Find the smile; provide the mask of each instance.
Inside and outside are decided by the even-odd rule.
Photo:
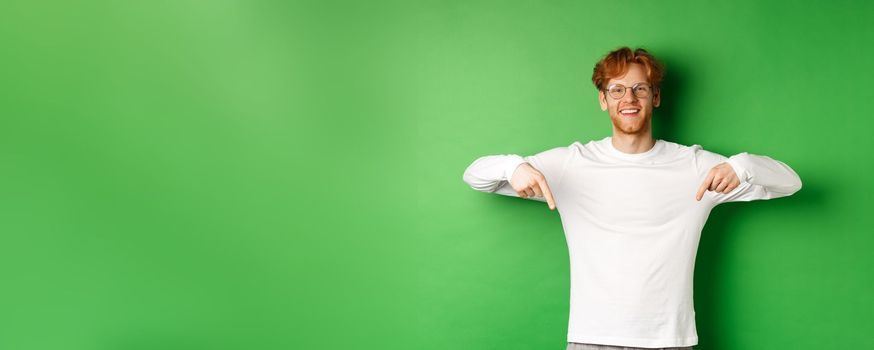
[[[640,110],[638,109],[624,109],[620,111],[621,114],[625,116],[638,116],[638,114]]]

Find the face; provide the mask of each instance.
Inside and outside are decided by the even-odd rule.
[[[651,132],[651,121],[653,109],[659,106],[660,100],[659,92],[652,91],[649,97],[641,99],[635,96],[631,88],[635,83],[648,83],[645,71],[645,67],[640,64],[634,63],[629,65],[628,70],[624,76],[610,79],[607,86],[614,83],[618,83],[626,86],[626,91],[623,97],[617,100],[607,94],[603,91],[599,91],[599,98],[601,109],[608,112],[613,124],[614,133],[635,134],[643,134]],[[638,113],[622,114],[621,110],[637,109]]]

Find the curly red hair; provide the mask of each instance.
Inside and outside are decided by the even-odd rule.
[[[620,77],[626,73],[630,64],[635,63],[641,64],[644,67],[648,81],[653,87],[654,91],[659,91],[660,84],[665,74],[665,70],[664,65],[646,50],[642,48],[638,48],[634,50],[628,47],[621,47],[606,54],[595,66],[593,70],[592,81],[599,91],[606,89],[606,84],[610,79]]]

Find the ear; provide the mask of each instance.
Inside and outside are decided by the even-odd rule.
[[[603,91],[599,91],[599,103],[602,111],[606,111],[608,106],[606,99],[606,96]]]
[[[653,95],[653,105],[654,107],[658,107],[660,104],[660,89],[656,89]]]

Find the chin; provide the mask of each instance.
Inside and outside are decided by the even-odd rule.
[[[644,132],[646,128],[648,122],[648,118],[644,117],[645,118],[642,122],[636,123],[623,122],[620,116],[618,121],[615,117],[612,121],[614,128],[626,134],[640,134]]]
[[[626,128],[617,128],[625,134],[642,134],[643,128],[630,129]]]

